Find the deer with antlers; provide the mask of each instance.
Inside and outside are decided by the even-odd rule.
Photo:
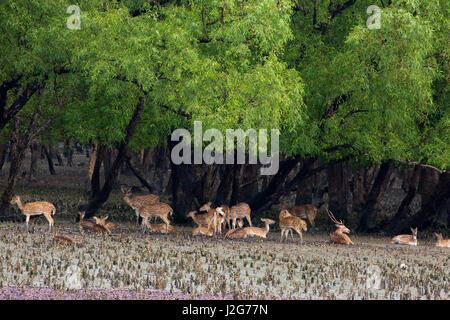
[[[51,217],[55,214],[56,210],[55,206],[52,203],[44,201],[40,201],[23,204],[20,196],[16,196],[9,202],[12,204],[17,204],[18,207],[26,217],[26,229],[28,232],[28,227],[29,221],[31,216],[43,215],[47,220],[49,224],[49,232],[51,232],[54,224],[54,219]]]
[[[139,222],[139,218],[138,209],[143,206],[158,203],[160,200],[159,196],[152,194],[138,196],[132,197],[132,189],[131,187],[127,188],[122,187],[121,188],[122,196],[125,202],[135,211],[137,219],[137,225]]]
[[[337,221],[337,220],[331,212],[330,210],[326,210],[328,211],[328,215],[337,228],[334,232],[330,233],[330,238],[331,242],[339,244],[352,245],[354,244],[346,234],[346,233],[350,233],[350,230],[344,225],[343,221]]]

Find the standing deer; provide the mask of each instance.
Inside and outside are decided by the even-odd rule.
[[[131,190],[133,189],[130,187],[126,189],[123,187],[121,187],[121,190],[124,201],[135,211],[137,219],[137,224],[139,223],[139,219],[138,208],[147,205],[158,203],[160,200],[159,196],[153,194],[137,196],[131,198],[132,194]]]
[[[10,203],[13,204],[17,204],[18,207],[26,217],[26,229],[28,233],[28,227],[29,221],[31,216],[44,215],[47,220],[49,224],[49,232],[51,232],[54,224],[54,221],[52,217],[55,214],[56,210],[55,206],[52,203],[44,201],[31,202],[23,205],[20,196],[14,196]]]
[[[289,232],[293,231],[294,230],[299,234],[300,238],[300,243],[303,243],[302,233],[302,229],[303,231],[307,231],[307,226],[305,221],[304,221],[300,218],[296,216],[294,216],[287,210],[283,210],[280,212],[279,219],[279,223],[281,230],[281,237],[280,241],[283,241],[283,235],[285,235],[285,240],[287,240]],[[293,239],[293,236],[291,232],[291,234],[291,235]]]
[[[265,223],[265,227],[264,228],[254,227],[247,227],[239,229],[233,232],[228,235],[228,238],[237,239],[245,239],[250,236],[251,237],[256,236],[265,239],[267,234],[269,231],[269,225],[275,223],[275,221],[274,220],[266,218],[262,218],[261,220]]]
[[[398,235],[392,238],[391,243],[397,244],[401,244],[408,245],[417,246],[417,234],[418,228],[412,229],[414,228],[410,228],[411,232],[412,230],[412,235]]]
[[[437,238],[437,242],[436,240],[435,246],[440,247],[445,247],[449,248],[450,246],[450,239],[443,239],[442,233],[439,234],[435,233],[435,234]]]
[[[159,202],[159,203],[150,204],[139,207],[137,211],[138,212],[138,216],[141,216],[145,221],[149,218],[158,217],[162,219],[165,222],[166,226],[166,233],[168,232],[170,223],[168,216],[173,214],[173,210],[168,204]],[[144,220],[144,224],[146,223]]]
[[[253,225],[252,224],[250,216],[251,211],[250,206],[246,203],[238,203],[230,208],[230,210],[227,222],[228,228],[231,229],[230,226],[230,220],[232,220],[232,228],[234,229],[236,226],[236,219],[241,218],[246,218],[246,219],[251,227]]]
[[[350,233],[350,230],[344,225],[343,221],[337,221],[333,214],[332,214],[330,210],[328,210],[328,215],[337,228],[334,232],[330,233],[330,238],[331,242],[339,244],[346,244],[344,245],[354,244],[350,239],[345,233]]]
[[[208,229],[210,224],[214,224],[213,225],[214,234],[218,233],[222,233],[222,225],[224,224],[225,220],[225,216],[226,214],[222,207],[218,207],[215,209],[211,208],[211,202],[209,202],[205,204],[198,210],[201,211],[208,211],[206,212],[208,213],[204,214],[197,215],[197,221],[207,222],[208,226]],[[202,224],[207,224],[205,223],[199,223]]]
[[[309,223],[314,227],[315,226],[315,222],[314,222],[317,215],[318,209],[317,207],[311,204],[305,204],[307,205],[302,205],[294,206],[288,209],[289,213],[300,218],[304,219],[308,219]]]

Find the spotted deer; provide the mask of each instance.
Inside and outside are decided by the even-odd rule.
[[[20,196],[16,196],[12,198],[10,204],[17,204],[18,207],[26,217],[26,229],[28,232],[28,227],[29,221],[31,216],[42,215],[46,218],[49,224],[49,232],[51,232],[54,224],[54,219],[51,217],[55,214],[56,210],[55,206],[52,203],[44,201],[40,201],[23,204]]]
[[[307,205],[302,205],[294,206],[290,208],[287,209],[289,213],[290,213],[294,216],[296,216],[303,219],[308,219],[309,222],[314,228],[315,224],[315,219],[317,215],[318,209],[317,207],[311,204],[305,204]]]
[[[445,247],[450,248],[450,239],[443,239],[442,233],[439,234],[435,233],[435,235],[437,238],[435,245],[435,246],[440,247]]]
[[[78,224],[81,234],[84,231],[88,230],[105,233],[109,234],[110,230],[106,228],[106,227],[91,220],[87,219],[84,218],[85,214],[84,210],[79,212],[80,218]]]
[[[236,226],[236,219],[241,218],[246,218],[246,219],[251,227],[253,225],[252,224],[250,216],[251,211],[250,206],[246,203],[238,203],[230,208],[230,210],[227,222],[228,228],[231,229],[230,222],[231,219],[232,221],[232,228],[234,229]]]
[[[53,234],[53,241],[59,244],[74,244],[74,241],[70,236],[66,235],[58,235],[58,233],[57,229],[54,229]]]
[[[218,207],[214,209],[212,208],[211,207],[211,202],[209,202],[200,207],[199,211],[207,211],[207,213],[205,214],[201,214],[197,215],[197,220],[199,221],[208,222],[206,223],[200,223],[203,224],[208,224],[208,227],[211,223],[213,226],[214,234],[218,233],[222,233],[222,227],[225,222],[225,216],[226,214],[222,207]]]
[[[330,240],[331,242],[339,244],[352,245],[354,244],[350,239],[345,233],[350,233],[350,230],[344,225],[343,221],[337,221],[333,214],[332,214],[330,210],[326,210],[328,211],[328,215],[337,228],[334,232],[330,233]]]
[[[229,234],[228,238],[235,239],[245,239],[248,237],[252,237],[256,236],[257,237],[263,238],[265,239],[269,230],[269,226],[275,222],[274,220],[266,218],[262,218],[261,220],[265,223],[265,227],[264,228],[254,227],[247,227],[239,229]]]
[[[170,222],[168,218],[168,216],[173,214],[173,209],[169,205],[165,203],[160,202],[158,203],[150,204],[142,206],[138,208],[138,215],[142,217],[145,225],[145,220],[148,220],[149,218],[158,217],[164,221],[166,225],[166,232],[167,234],[169,228]]]
[[[166,224],[163,223],[159,224],[152,224],[146,219],[144,219],[144,224],[150,232],[155,233],[161,233],[165,234],[166,232]],[[168,233],[171,234],[176,233],[176,232],[175,228],[171,225],[169,225],[168,228]]]
[[[115,223],[111,222],[106,222],[107,218],[108,220],[109,215],[107,215],[100,218],[94,216],[93,218],[95,223],[103,226],[111,232],[113,230],[117,229],[118,226]]]
[[[160,200],[159,196],[153,194],[143,195],[132,197],[132,187],[126,188],[125,189],[122,185],[121,189],[122,195],[125,202],[135,211],[137,219],[137,224],[139,223],[139,219],[138,208],[147,205],[158,203]]]
[[[303,243],[302,233],[302,229],[303,231],[307,231],[307,226],[305,221],[304,221],[300,218],[291,214],[288,210],[282,210],[279,215],[279,223],[281,230],[281,237],[280,241],[283,241],[283,237],[285,234],[285,240],[287,240],[290,231],[293,240],[293,233],[292,229],[296,231],[299,234],[300,238],[300,243]]]
[[[226,232],[225,237],[226,238],[230,237],[231,234],[236,231],[241,229],[242,227],[243,229],[244,221],[242,219],[238,219],[237,222],[238,228],[232,229],[230,229]]]
[[[412,235],[404,235],[406,234],[396,236],[391,239],[391,243],[395,244],[399,244],[408,245],[417,246],[417,236],[418,228],[412,229],[414,228],[410,228]]]

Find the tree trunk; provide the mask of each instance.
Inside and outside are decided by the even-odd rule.
[[[331,164],[327,166],[328,188],[329,203],[328,204],[329,209],[338,220],[347,220],[347,203],[348,181],[345,163],[337,163],[335,164]]]
[[[378,208],[381,199],[388,185],[392,171],[393,167],[390,161],[382,163],[372,187],[368,195],[366,204],[363,211],[360,221],[359,230],[365,232],[376,232],[376,212]]]
[[[370,191],[373,179],[376,171],[374,167],[367,168],[357,168],[353,176],[353,186],[352,195],[353,199],[352,204],[352,211],[362,214],[361,213],[365,205],[367,196]]]
[[[127,164],[130,169],[136,177],[140,181],[142,185],[146,187],[150,193],[154,193],[154,189],[151,185],[149,181],[147,181],[142,165],[140,165],[140,161],[137,158],[135,154],[130,152],[129,156],[127,160]]]
[[[99,193],[101,188],[100,175],[101,167],[103,160],[104,153],[104,149],[103,145],[99,142],[97,149],[95,161],[93,170],[90,183],[90,192],[91,190],[90,197],[91,199],[95,198]],[[106,182],[106,177],[105,180]]]
[[[102,156],[103,160],[104,178],[106,180],[109,174],[110,168],[111,170],[111,165],[113,154],[113,150],[111,150],[111,148],[105,146],[105,147],[101,148],[103,149]]]
[[[68,139],[65,141],[64,150],[64,156],[65,156],[67,160],[67,164],[69,167],[73,167],[73,149],[71,146],[71,141],[72,140]]]
[[[407,218],[409,211],[409,207],[416,194],[419,182],[419,178],[421,174],[421,167],[415,164],[413,171],[408,180],[408,190],[406,195],[402,201],[395,215],[389,223],[391,230],[395,229],[400,221]]]
[[[46,156],[48,164],[49,171],[51,175],[56,175],[56,171],[55,170],[53,161],[51,152],[50,151],[48,147],[44,146],[42,147]]]
[[[92,190],[91,189],[91,183],[97,158],[99,144],[97,139],[95,141],[92,147],[92,151],[89,160],[88,170],[85,182],[85,189],[87,194],[91,194]],[[86,148],[86,152],[89,153],[88,148]]]
[[[431,226],[432,226],[437,218],[444,214],[448,217],[450,207],[450,172],[444,171],[439,176],[439,181],[435,188],[434,196],[426,198],[428,201],[424,203],[418,213],[411,217],[399,223],[394,230],[394,233],[409,233],[409,227],[417,227],[419,231]],[[423,172],[426,168],[422,168]]]
[[[89,202],[86,211],[86,217],[88,218],[94,214],[108,199],[113,187],[116,182],[120,169],[126,159],[128,145],[140,120],[145,105],[145,101],[143,97],[140,97],[137,106],[131,119],[127,126],[126,131],[126,135],[124,141],[120,143],[117,156],[113,164],[112,165],[107,178],[100,192],[93,198]]]
[[[2,143],[4,144],[0,144],[0,176],[5,162],[8,151],[8,143]]]
[[[40,155],[41,148],[39,147],[41,146],[36,143],[32,143],[30,147],[31,152],[31,156],[30,167],[28,178],[28,182],[32,183],[33,182],[37,182],[36,176],[37,166]]]

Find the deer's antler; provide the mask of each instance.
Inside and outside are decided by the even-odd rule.
[[[337,221],[336,219],[330,210],[328,208],[327,212],[328,210],[328,215],[332,221],[333,222],[336,224],[343,225],[343,221]]]

